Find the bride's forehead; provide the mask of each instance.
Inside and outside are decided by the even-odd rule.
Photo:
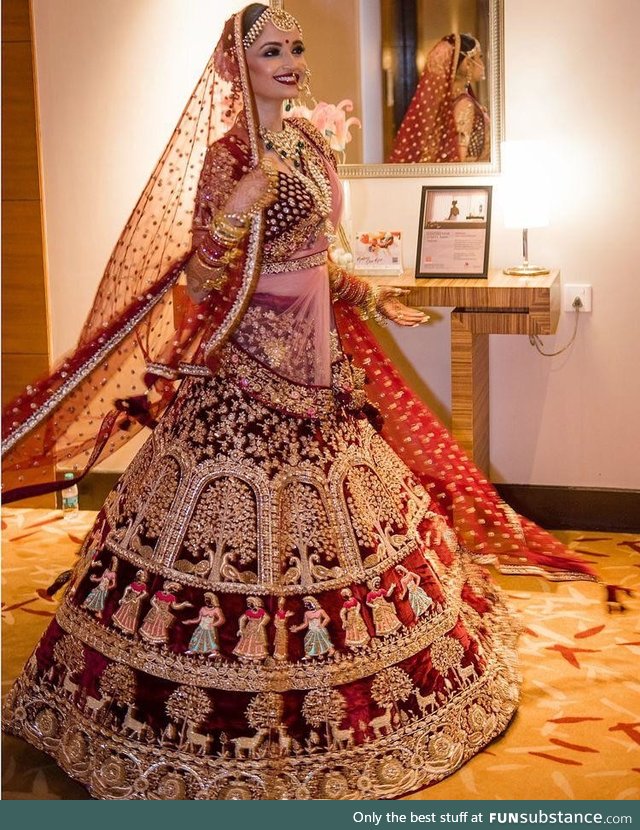
[[[265,43],[276,42],[292,42],[303,39],[301,33],[297,27],[284,31],[278,28],[272,22],[267,22],[253,46],[258,48]]]

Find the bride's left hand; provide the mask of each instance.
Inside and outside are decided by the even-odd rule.
[[[378,292],[377,307],[381,314],[385,317],[398,325],[408,327],[413,327],[426,322],[431,318],[418,309],[409,307],[398,298],[409,293],[409,289],[405,289],[389,287],[381,287]]]

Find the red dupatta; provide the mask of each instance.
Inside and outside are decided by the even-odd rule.
[[[5,502],[54,491],[74,482],[48,482],[53,467],[76,471],[77,482],[96,464],[126,444],[143,426],[153,426],[175,394],[175,378],[182,362],[211,362],[242,316],[257,281],[263,225],[263,216],[254,216],[241,259],[228,269],[224,286],[199,305],[189,302],[177,314],[173,288],[181,278],[182,267],[195,249],[190,233],[201,174],[210,147],[225,138],[243,113],[243,129],[249,148],[249,166],[259,163],[257,124],[242,40],[242,12],[227,20],[221,37],[167,145],[112,252],[75,350],[58,363],[51,373],[31,385],[3,409],[3,485]],[[237,157],[234,173],[239,179],[248,160]],[[229,193],[220,187],[218,199],[225,200]]]
[[[334,312],[343,348],[357,366],[365,371],[367,378],[367,397],[383,417],[382,436],[431,495],[432,499],[446,516],[448,525],[454,528],[459,542],[481,562],[495,565],[502,573],[539,575],[554,581],[572,579],[596,580],[595,570],[550,534],[529,520],[516,514],[500,497],[495,489],[429,409],[406,384],[373,335],[353,308],[336,302]]]

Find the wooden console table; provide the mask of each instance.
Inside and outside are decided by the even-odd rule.
[[[560,310],[560,271],[554,270],[549,275],[525,279],[505,275],[500,271],[491,271],[487,279],[417,279],[410,273],[398,278],[388,277],[372,277],[370,282],[411,288],[406,300],[410,306],[452,307],[451,324],[452,432],[480,468],[489,472],[489,334],[549,335],[556,331]]]

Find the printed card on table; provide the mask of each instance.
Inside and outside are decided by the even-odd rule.
[[[355,272],[364,274],[377,275],[394,275],[403,273],[402,256],[402,235],[400,231],[380,231],[376,232],[360,232],[356,235],[354,255]]]

